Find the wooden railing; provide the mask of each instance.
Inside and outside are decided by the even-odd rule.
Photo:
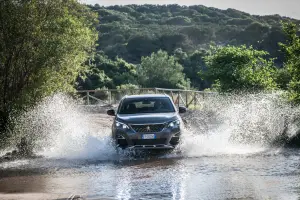
[[[97,104],[104,105],[109,105],[118,104],[121,99],[126,95],[149,94],[164,94],[169,95],[177,106],[184,106],[188,108],[195,108],[200,107],[205,97],[213,95],[217,93],[200,91],[190,90],[171,89],[159,88],[140,88],[138,89],[115,89],[93,90],[81,90],[77,91],[78,95],[83,101],[84,105],[93,105]]]

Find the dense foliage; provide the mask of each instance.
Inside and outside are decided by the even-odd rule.
[[[33,104],[43,97],[58,91],[68,91],[73,90],[76,79],[86,68],[82,65],[91,53],[97,37],[97,33],[95,29],[97,22],[97,16],[91,12],[84,6],[73,0],[32,0],[28,1],[18,0],[6,0],[0,2],[0,105],[0,132],[8,128],[9,120],[13,112],[17,112],[23,109],[27,106]]]
[[[196,50],[203,48],[207,49],[212,41],[218,45],[252,45],[254,49],[263,50],[269,52],[271,58],[276,58],[275,63],[280,66],[283,62],[283,53],[279,52],[279,47],[278,42],[285,42],[284,32],[282,31],[280,21],[286,21],[291,20],[295,22],[298,21],[276,15],[268,16],[259,16],[253,15],[232,9],[223,10],[207,7],[200,5],[190,6],[168,5],[134,5],[101,7],[97,5],[89,7],[99,14],[99,19],[101,23],[96,27],[99,32],[98,50],[102,50],[112,59],[118,56],[130,63],[138,64],[143,56],[149,56],[160,49],[165,51],[172,55],[176,49],[180,48],[185,52],[191,54]]]
[[[141,65],[140,66],[138,72],[140,82],[143,87],[149,87],[147,88],[153,87],[154,84],[156,87],[177,88],[185,88],[189,87],[188,83],[185,79],[185,75],[183,73],[183,67],[176,61],[174,56],[169,56],[167,53],[160,50],[156,53],[152,53],[151,57],[142,57]]]
[[[203,6],[155,5],[137,5],[102,7],[98,5],[88,7],[80,4],[75,0],[27,0],[6,0],[0,2],[0,133],[8,129],[9,120],[14,112],[16,113],[44,97],[59,91],[72,91],[75,85],[77,89],[119,88],[156,87],[177,88],[192,88],[200,90],[213,86],[220,91],[261,90],[272,90],[278,88],[288,90],[289,98],[295,102],[300,102],[300,64],[299,60],[300,44],[298,28],[294,23],[299,21],[278,16],[255,16],[232,9],[222,10]],[[283,29],[279,21],[283,21]]]
[[[283,72],[285,72],[286,80],[288,80],[288,82],[287,86],[289,99],[294,102],[299,103],[300,103],[300,49],[300,38],[298,34],[299,29],[300,28],[295,25],[297,24],[289,23],[284,23],[283,25],[283,29],[287,36],[287,40],[285,44],[280,44],[284,53],[285,53],[285,60],[286,58],[284,65]],[[284,80],[286,84],[287,81]]]
[[[268,62],[272,62],[277,68],[282,68],[284,59],[284,52],[280,51],[279,42],[286,42],[285,32],[282,30],[280,21],[299,21],[277,15],[267,16],[258,16],[252,15],[232,9],[222,10],[199,5],[195,6],[163,5],[133,5],[102,7],[97,4],[93,6],[89,6],[92,10],[98,13],[100,22],[96,27],[99,33],[99,37],[96,56],[91,62],[91,69],[86,78],[80,81],[78,89],[112,88],[116,88],[121,85],[128,84],[143,86],[150,86],[144,82],[150,77],[137,78],[146,73],[139,68],[143,58],[145,59],[160,50],[165,51],[170,57],[174,56],[175,60],[183,67],[183,79],[190,82],[190,87],[200,90],[210,87],[215,80],[198,76],[198,72],[207,70],[204,58],[209,53],[209,49],[212,44],[215,46],[239,46],[241,45],[252,46],[252,51],[257,50],[257,52],[269,52],[259,57]],[[286,88],[289,77],[286,70],[276,71],[274,80],[278,81],[278,87],[282,88]],[[188,87],[189,84],[184,83],[180,83],[176,86],[169,81],[162,82],[152,81],[151,87]],[[161,77],[161,69],[152,71],[157,77]],[[163,61],[157,65],[163,66]],[[251,83],[254,88],[255,83]],[[273,62],[270,59],[274,58]]]
[[[207,71],[200,71],[201,78],[214,82],[215,89],[226,92],[239,91],[269,90],[277,88],[275,81],[275,73],[276,69],[274,66],[273,60],[267,60],[264,58],[268,53],[264,51],[260,51],[253,49],[253,47],[248,48],[245,46],[236,47],[232,46],[227,46],[223,47],[213,47],[211,48],[208,56],[206,56]]]
[[[85,78],[79,80],[80,85],[77,89],[89,89],[110,88],[115,88],[123,84],[137,84],[136,66],[128,63],[121,58],[117,58],[113,60],[109,59],[103,52],[97,52],[94,57],[93,61],[91,61],[90,65],[90,69]]]

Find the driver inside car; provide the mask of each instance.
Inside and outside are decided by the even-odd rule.
[[[156,101],[154,104],[154,110],[157,111],[165,109],[165,106],[163,102],[161,101]]]

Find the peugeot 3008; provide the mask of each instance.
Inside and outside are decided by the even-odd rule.
[[[179,113],[186,113],[186,107],[179,107],[178,112],[170,97],[166,95],[156,95],[139,95],[125,96],[121,101],[116,112],[113,110],[107,110],[107,115],[115,116],[112,128],[112,136],[117,146],[123,149],[127,148],[140,149],[172,149],[179,143],[181,134],[181,125],[182,121]]]

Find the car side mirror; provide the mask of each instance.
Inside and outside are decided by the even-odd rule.
[[[187,109],[188,108],[184,107],[180,106],[179,109],[179,113],[186,113]]]
[[[107,110],[107,114],[111,116],[115,116],[115,110],[111,109],[109,110]]]

